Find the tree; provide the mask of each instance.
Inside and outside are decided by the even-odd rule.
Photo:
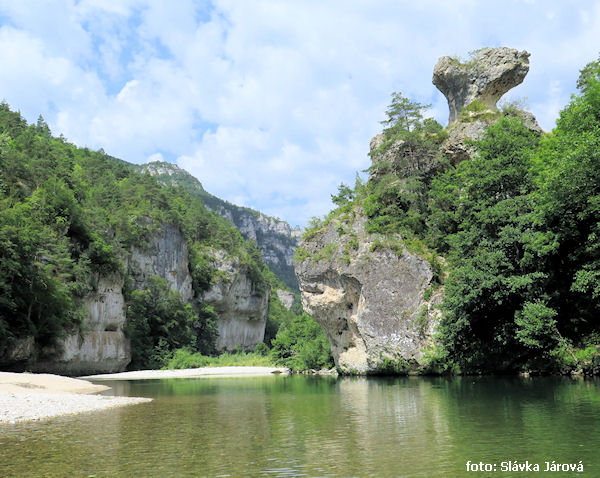
[[[424,105],[418,102],[410,100],[397,91],[391,94],[392,100],[386,111],[387,119],[380,122],[387,127],[384,132],[403,130],[410,132],[423,126],[423,112],[432,105]]]
[[[270,356],[275,363],[296,370],[304,370],[328,368],[333,367],[333,361],[331,355],[330,346],[320,326],[308,315],[304,314],[293,318],[292,322],[281,328],[273,342]]]
[[[332,202],[338,206],[342,206],[350,202],[354,199],[355,195],[354,190],[344,183],[341,183],[338,187],[338,195],[331,195]]]
[[[41,135],[44,136],[48,136],[48,137],[52,134],[48,125],[41,114],[40,114],[37,120],[36,125],[36,132]]]
[[[388,119],[381,122],[388,127],[383,130],[383,140],[379,146],[370,152],[374,164],[368,169],[370,177],[363,206],[369,219],[367,226],[370,232],[397,232],[421,235],[425,228],[425,218],[428,184],[439,163],[437,157],[440,145],[446,136],[441,125],[432,118],[424,118],[424,113],[429,106],[407,99],[400,93],[392,93],[392,102],[386,112]]]
[[[577,87],[582,93],[586,93],[589,86],[600,79],[600,58],[597,60],[589,63],[580,71],[580,75],[577,82]]]

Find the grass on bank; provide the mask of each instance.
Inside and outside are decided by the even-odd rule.
[[[262,366],[275,367],[277,366],[269,357],[257,352],[226,352],[218,356],[206,356],[199,353],[193,353],[185,349],[177,349],[166,363],[164,368],[169,369],[180,369],[206,367],[241,366]]]

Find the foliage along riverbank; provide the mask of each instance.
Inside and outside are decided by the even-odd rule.
[[[214,356],[208,356],[192,352],[188,349],[177,349],[164,363],[164,367],[168,369],[181,369],[202,367],[227,366],[282,366],[287,367],[293,371],[300,371],[329,369],[333,367],[329,344],[319,325],[306,314],[298,315],[291,314],[291,319],[280,324],[278,333],[269,346],[265,343],[258,344],[253,352],[238,351],[234,353],[227,352]]]

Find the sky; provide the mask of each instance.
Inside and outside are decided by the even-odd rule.
[[[560,111],[573,95],[579,70],[598,57],[600,50],[600,1],[592,0],[255,0],[78,0],[0,0],[0,97],[32,123],[42,114],[55,136],[62,134],[71,142],[138,164],[159,159],[175,163],[197,177],[211,194],[304,227],[311,217],[324,215],[332,208],[331,197],[341,182],[353,185],[356,173],[369,168],[369,140],[378,133],[393,91],[430,106],[430,114],[445,125],[448,117],[447,101],[431,82],[434,65],[444,54],[468,59],[469,51],[488,46],[507,46],[530,52],[530,71],[523,83],[505,95],[506,100],[523,102],[547,132],[552,129]]]

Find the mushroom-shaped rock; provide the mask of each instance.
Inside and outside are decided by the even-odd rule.
[[[482,101],[489,108],[495,111],[497,102],[502,95],[523,81],[529,69],[529,53],[505,47],[497,48],[484,48],[474,52],[472,57],[469,61],[462,63],[456,59],[448,56],[440,58],[434,69],[433,78],[433,83],[447,98],[450,112],[449,119],[450,124],[456,121],[461,110],[476,100]]]

